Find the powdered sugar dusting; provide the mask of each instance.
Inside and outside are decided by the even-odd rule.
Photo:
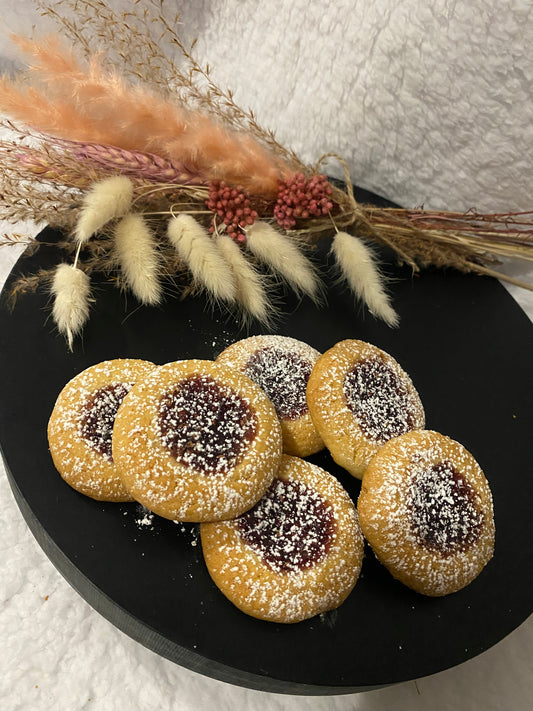
[[[239,369],[260,386],[272,402],[280,419],[296,419],[307,413],[306,387],[313,365],[321,354],[305,342],[287,336],[275,335],[258,335],[237,341],[219,355],[217,360],[230,367]]]
[[[484,514],[478,507],[478,496],[464,477],[450,462],[446,460],[421,470],[413,476],[406,495],[406,506],[409,510],[411,527],[420,544],[431,550],[439,551],[443,556],[450,555],[459,550],[465,550],[475,543],[484,521]]]
[[[134,387],[125,400],[117,418],[113,439],[113,451],[122,476],[134,498],[155,513],[165,518],[193,522],[222,519],[239,514],[253,506],[272,482],[281,454],[281,431],[272,405],[257,386],[241,375],[211,361],[184,360],[165,364],[156,369],[138,387]]]
[[[333,512],[330,505],[319,493],[300,482],[275,479],[266,494],[252,510],[239,518],[239,531],[244,540],[261,555],[267,565],[277,572],[295,571],[308,568],[323,559],[329,548],[334,531]]]
[[[159,404],[158,432],[162,442],[169,450],[177,461],[209,474],[224,474],[241,460],[257,430],[257,417],[247,401],[231,389],[216,382],[212,377],[204,375],[195,375],[180,382],[176,388],[163,396]]]
[[[346,402],[366,437],[375,442],[383,442],[395,436],[401,435],[413,428],[416,422],[417,406],[405,383],[405,374],[391,362],[386,364],[380,357],[367,357],[359,360],[345,375],[343,385]]]
[[[105,500],[132,500],[113,465],[111,450],[112,432],[116,413],[121,402],[134,383],[154,370],[154,364],[147,361],[132,359],[116,359],[98,363],[85,369],[69,381],[58,396],[48,424],[48,438],[54,463],[65,480],[72,486],[86,495]]]
[[[296,419],[308,411],[306,396],[306,387],[312,367],[311,362],[290,351],[275,347],[264,347],[251,354],[243,372],[261,387],[273,403],[277,414],[280,419]]]
[[[117,411],[126,394],[130,391],[134,383],[125,383],[121,382],[110,384],[96,390],[88,396],[78,414],[78,420],[80,435],[95,449],[110,461],[112,460],[112,431]]]

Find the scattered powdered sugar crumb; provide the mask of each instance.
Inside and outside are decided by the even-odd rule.
[[[177,520],[172,522],[179,527],[181,533],[185,535],[189,536],[190,542],[191,547],[197,547],[199,543],[199,534],[198,525],[194,524],[185,524],[182,522]]]
[[[143,529],[147,529],[154,530],[154,514],[150,510],[143,506],[139,504],[137,508],[137,516],[135,522],[139,528]]]
[[[210,344],[210,345],[213,350],[213,354],[215,355],[223,349],[230,345],[235,339],[235,334],[230,331],[223,331],[215,335]]]

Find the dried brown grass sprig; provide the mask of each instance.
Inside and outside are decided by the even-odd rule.
[[[75,224],[80,203],[80,195],[72,192],[69,188],[62,185],[54,186],[39,184],[37,188],[29,182],[27,176],[23,178],[16,172],[0,172],[0,214],[6,222],[32,221],[38,224],[46,224],[68,230]]]

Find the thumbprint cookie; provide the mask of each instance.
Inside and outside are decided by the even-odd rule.
[[[306,388],[310,373],[321,353],[305,343],[290,337],[278,335],[257,335],[238,341],[227,348],[217,357],[216,361],[241,371],[259,385],[272,402],[281,424],[283,439],[284,453],[305,457],[323,449],[324,444],[311,419],[306,398]]]
[[[123,399],[137,381],[147,376],[157,366],[147,361],[135,359],[116,359],[101,362],[84,370],[68,382],[58,396],[48,424],[48,438],[51,455],[56,468],[67,483],[79,492],[97,500],[110,501],[133,501],[116,469],[112,454],[112,433],[116,414]]]
[[[362,341],[349,339],[339,342],[321,356],[315,363],[307,384],[307,400],[312,419],[334,460],[355,477],[361,479],[371,458],[385,442],[410,430],[423,428],[425,424],[425,414],[420,398],[410,378],[394,358],[374,345]]]
[[[218,588],[241,611],[258,619],[282,623],[295,623],[336,608],[346,599],[356,584],[362,564],[364,544],[354,504],[337,479],[320,467],[300,458],[284,455],[275,479],[262,499],[249,511],[232,521],[201,524],[200,529],[203,555],[210,575]]]
[[[491,490],[482,470],[471,454],[459,443],[437,432],[423,430],[409,432],[386,443],[371,461],[364,475],[358,502],[358,512],[363,533],[377,557],[394,577],[417,592],[430,596],[441,596],[461,590],[477,577],[493,555],[495,531]]]
[[[199,360],[184,360],[161,365],[130,391],[118,411],[113,436],[113,456],[124,483],[133,498],[154,513],[169,519],[190,522],[221,520],[237,516],[253,506],[262,496],[272,482],[280,461],[282,450],[281,430],[273,405],[260,388],[242,373],[211,361]]]

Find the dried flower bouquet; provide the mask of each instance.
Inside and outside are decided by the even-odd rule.
[[[252,111],[241,110],[230,93],[213,84],[208,67],[201,67],[177,34],[178,18],[166,19],[162,1],[150,0],[126,13],[117,13],[102,0],[61,0],[52,4],[35,0],[43,15],[56,21],[60,35],[73,43],[67,48],[56,34],[37,40],[14,37],[29,65],[16,79],[4,77],[0,83],[0,111],[6,115],[13,139],[0,142],[1,177],[0,214],[5,220],[42,220],[64,231],[65,260],[55,270],[23,279],[14,289],[26,289],[44,280],[54,296],[53,319],[70,344],[89,316],[92,272],[113,274],[119,287],[129,289],[145,304],[158,304],[179,279],[183,289],[204,289],[215,302],[228,306],[241,316],[269,323],[275,314],[264,270],[287,282],[297,293],[319,300],[322,283],[308,253],[317,240],[328,236],[339,273],[375,316],[394,326],[397,322],[371,244],[387,245],[415,271],[427,265],[450,266],[464,271],[501,276],[492,267],[502,257],[533,258],[533,213],[483,215],[472,212],[461,214],[373,207],[356,203],[347,170],[344,191],[322,173],[326,160],[343,160],[330,153],[309,167],[258,124]],[[5,245],[17,241],[6,236]],[[165,43],[175,51],[165,53]]]

